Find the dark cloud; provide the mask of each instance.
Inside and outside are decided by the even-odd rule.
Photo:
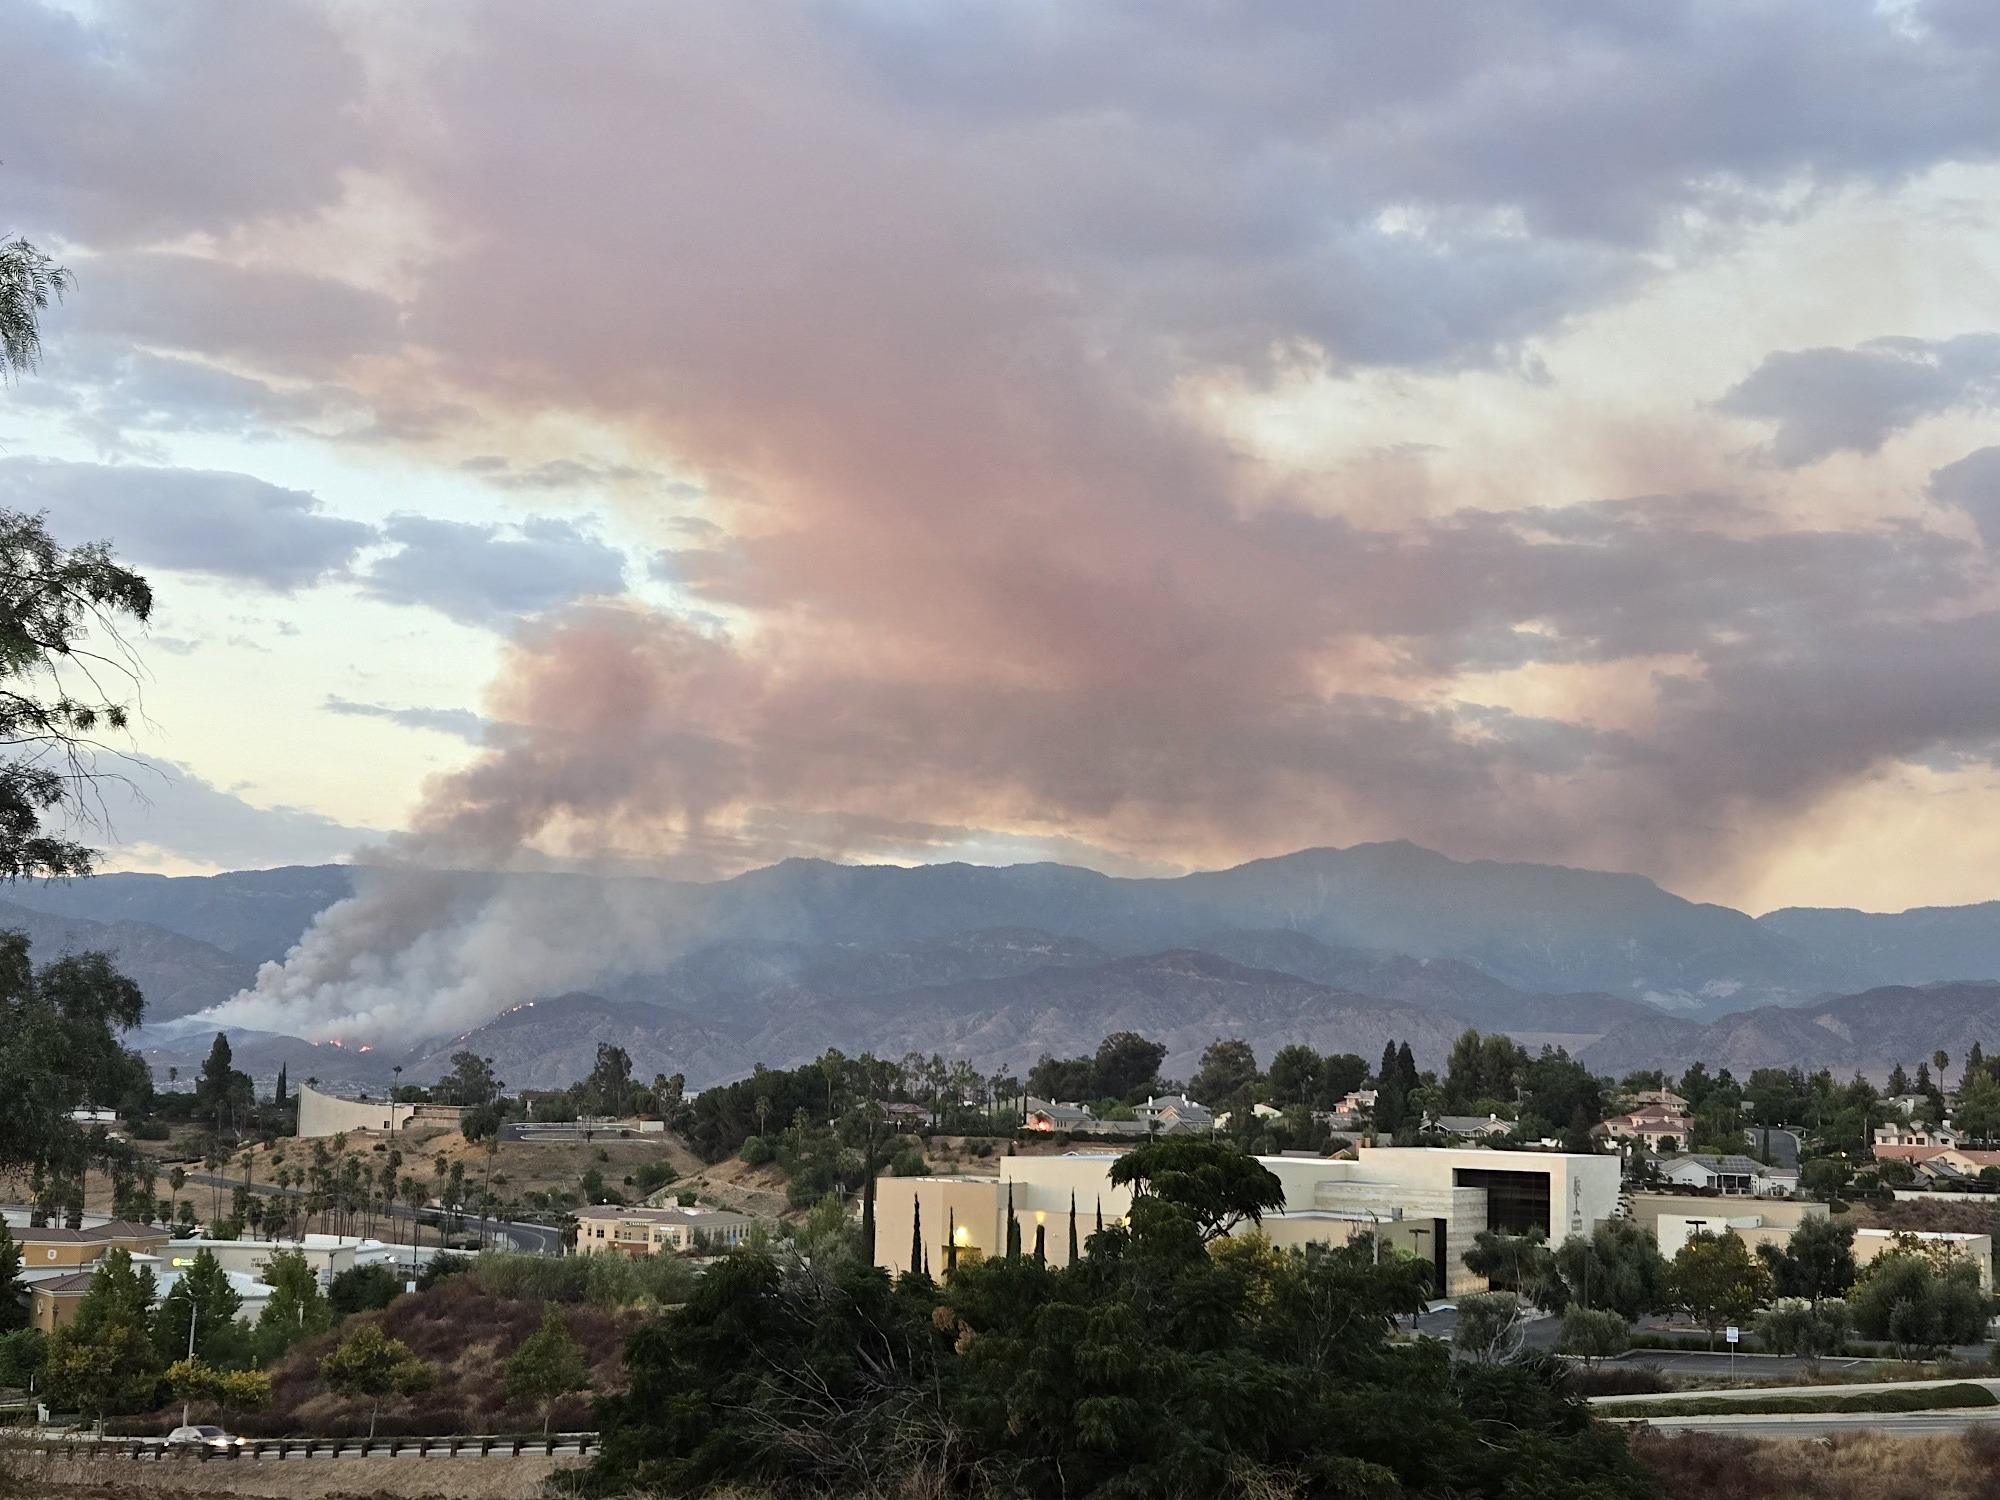
[[[339,198],[343,172],[368,166],[372,157],[358,108],[364,72],[320,9],[290,0],[177,5],[163,10],[131,0],[111,0],[82,12],[28,1],[0,8],[0,54],[18,63],[0,97],[0,138],[8,142],[4,171],[13,227],[40,241],[58,236],[100,247],[157,241],[191,233],[221,234],[267,216],[304,215]]]
[[[386,352],[396,344],[397,306],[384,295],[344,283],[283,269],[239,266],[213,259],[157,253],[126,253],[95,258],[73,265],[79,283],[65,324],[87,333],[158,349],[196,351],[207,356],[300,372],[324,373],[356,355]]]
[[[290,592],[343,572],[376,536],[372,527],[325,513],[316,497],[237,473],[10,458],[0,460],[0,504],[21,511],[47,510],[56,535],[69,542],[112,539],[121,558],[141,567],[174,569],[251,583],[280,592]]]
[[[479,455],[461,462],[459,468],[500,489],[527,491],[554,491],[627,487],[654,479],[645,470],[626,464],[607,464],[575,459],[557,459],[523,467],[500,455]],[[655,481],[655,491],[663,497],[695,498],[702,492],[696,487],[679,483]]]
[[[1930,493],[1939,504],[1964,512],[1972,518],[1986,547],[2000,546],[2000,446],[1988,446],[1935,471],[1931,476]]]
[[[490,721],[470,710],[392,706],[351,700],[335,695],[328,695],[324,704],[326,711],[340,715],[378,719],[405,727],[449,735],[475,745],[485,742],[493,727]]]
[[[1924,419],[1955,409],[1990,408],[2000,403],[2000,333],[1981,332],[1936,341],[1899,337],[1876,339],[1852,349],[1820,348],[1773,353],[1716,404],[1723,412],[1777,423],[1770,450],[1774,461],[1785,467],[1801,467],[1842,451],[1874,452],[1890,437]]]
[[[378,831],[352,826],[297,807],[257,805],[234,790],[216,786],[185,765],[161,757],[99,756],[101,802],[93,808],[95,822],[76,831],[87,843],[149,848],[192,863],[226,869],[263,868],[291,864],[319,864],[341,860],[362,844],[381,837]]]
[[[620,594],[624,588],[624,554],[570,521],[534,517],[506,527],[402,515],[391,519],[381,534],[398,549],[375,562],[361,578],[365,592],[385,602],[429,606],[461,622],[486,627],[503,626],[586,596]]]

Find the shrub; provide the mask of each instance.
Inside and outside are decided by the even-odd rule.
[[[418,1291],[426,1291],[443,1279],[469,1272],[472,1262],[470,1257],[445,1253],[432,1257],[423,1267],[416,1278]]]
[[[1558,1348],[1561,1352],[1582,1358],[1587,1362],[1615,1357],[1630,1348],[1630,1327],[1622,1316],[1608,1309],[1594,1309],[1572,1304],[1563,1314]]]
[[[767,1165],[776,1158],[776,1150],[766,1137],[759,1135],[753,1135],[745,1140],[740,1151],[741,1160],[753,1167],[761,1167]]]
[[[351,1268],[336,1275],[329,1286],[328,1300],[337,1315],[342,1316],[384,1308],[403,1291],[403,1280],[395,1269],[380,1264]]]

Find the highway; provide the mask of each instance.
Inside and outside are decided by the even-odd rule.
[[[1986,1379],[1943,1379],[1788,1386],[1764,1386],[1695,1390],[1657,1394],[1611,1395],[1588,1398],[1591,1405],[1607,1415],[1616,1415],[1619,1407],[1676,1399],[1686,1399],[1755,1401],[1776,1398],[1849,1396],[1890,1392],[1919,1391],[1973,1384],[2000,1394],[2000,1378]]]
[[[1958,1433],[1981,1427],[2000,1427],[2000,1408],[1974,1408],[1912,1413],[1738,1414],[1661,1418],[1618,1418],[1606,1412],[1605,1419],[1645,1426],[1660,1433],[1703,1432],[1753,1438],[1797,1440],[1814,1439],[1868,1431],[1894,1436],[1919,1436]]]
[[[484,1236],[491,1235],[526,1253],[552,1255],[560,1253],[560,1230],[547,1226],[488,1219],[480,1216],[464,1215],[458,1221],[461,1229]],[[440,1211],[432,1209],[414,1209],[401,1205],[389,1205],[386,1210],[376,1209],[377,1214],[405,1222],[414,1222],[436,1229]],[[242,1179],[190,1172],[185,1179],[188,1183],[221,1188],[226,1191],[243,1186]],[[266,1196],[303,1197],[306,1189],[281,1187],[267,1183],[258,1183],[253,1191]]]

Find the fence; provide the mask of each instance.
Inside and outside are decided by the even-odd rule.
[[[169,1448],[162,1439],[109,1437],[45,1438],[17,1446],[56,1456],[75,1458],[123,1458],[137,1461],[194,1460],[222,1462],[319,1458],[590,1456],[600,1445],[595,1432],[524,1436],[497,1435],[426,1437],[239,1439],[234,1449]]]

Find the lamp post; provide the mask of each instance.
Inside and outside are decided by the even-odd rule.
[[[191,1293],[187,1295],[189,1325],[186,1357],[191,1362],[195,1356],[195,1347],[198,1303]],[[188,1426],[190,1402],[184,1398],[182,1426]]]

